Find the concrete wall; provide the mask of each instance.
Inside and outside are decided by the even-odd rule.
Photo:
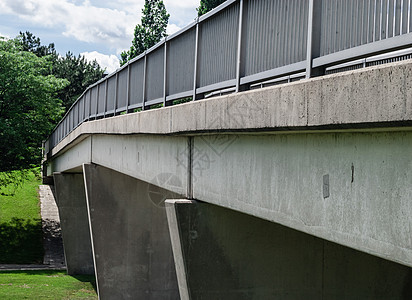
[[[412,269],[408,267],[391,262],[345,247],[261,219],[206,203],[191,201],[168,201],[167,208],[169,222],[175,218],[178,225],[170,223],[173,238],[179,237],[174,243],[175,257],[180,255],[184,265],[180,270],[180,280],[185,279],[187,296],[181,299],[343,299],[412,299]],[[176,253],[178,243],[181,250]]]
[[[83,174],[74,174],[56,173],[54,176],[55,188],[56,192],[55,195],[59,213],[67,270],[68,274],[72,275],[79,274],[94,274],[94,270],[91,243],[90,232],[86,202],[85,188],[84,183]]]
[[[97,283],[100,300],[109,299],[179,299],[178,290],[164,203],[166,197],[173,197],[177,195],[144,182],[106,168],[95,165],[84,165],[84,172],[86,180],[88,205],[89,205]]]

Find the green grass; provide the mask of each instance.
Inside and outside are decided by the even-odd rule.
[[[84,275],[80,276],[69,276],[60,271],[43,270],[45,271],[0,271],[0,299],[5,300],[36,299],[51,299],[55,300],[66,299],[97,299],[94,276],[88,276]]]
[[[43,259],[42,235],[40,209],[37,189],[41,182],[39,177],[35,174],[31,172],[24,175],[28,177],[22,182],[20,177],[15,180],[23,183],[20,185],[9,184],[0,188],[0,263],[13,263],[18,264],[37,263],[41,263]]]

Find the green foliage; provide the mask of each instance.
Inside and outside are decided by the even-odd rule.
[[[59,78],[63,78],[69,81],[69,85],[68,85],[58,93],[58,97],[61,99],[66,110],[70,108],[70,107],[89,85],[94,83],[103,77],[104,71],[96,61],[89,62],[82,56],[75,56],[72,52],[68,52],[65,57],[59,57],[54,61],[53,66],[52,74]]]
[[[121,65],[124,65],[129,60],[137,56],[153,46],[163,38],[166,37],[166,29],[170,15],[168,14],[162,0],[145,0],[145,5],[142,11],[142,15],[141,24],[136,25],[134,32],[134,38],[129,51],[125,51],[121,53]]]
[[[0,271],[0,299],[5,300],[30,299],[44,299],[61,300],[65,299],[88,300],[97,300],[96,285],[94,276],[84,275],[68,276],[65,271],[43,270],[36,271]]]
[[[37,190],[40,181],[38,169],[34,170],[25,170],[21,172],[13,172],[21,175],[13,174],[17,179],[17,183],[12,182],[0,188],[0,254],[0,263],[41,263],[43,258],[42,233],[40,211]]]
[[[198,17],[199,16],[206,14],[209,11],[216,7],[226,1],[224,0],[200,0],[200,5],[197,9],[198,13]]]
[[[69,84],[57,94],[58,98],[61,99],[66,110],[70,107],[89,85],[94,83],[103,77],[105,70],[102,69],[96,61],[89,62],[82,56],[75,56],[70,51],[63,57],[59,56],[56,51],[53,43],[49,44],[48,46],[42,45],[40,39],[27,31],[24,33],[20,32],[20,34],[16,39],[19,45],[21,45],[23,51],[28,51],[34,53],[36,56],[41,57],[45,56],[51,62],[51,68],[48,74],[60,78],[68,80]]]
[[[21,32],[20,33],[18,37],[16,38],[18,42],[22,45],[22,50],[34,53],[36,56],[40,57],[44,56],[51,55],[57,56],[54,43],[50,43],[48,46],[42,45],[41,44],[40,38],[34,36],[31,32],[27,31],[25,33]]]
[[[62,89],[68,84],[67,80],[57,78],[50,74],[52,66],[47,56],[39,57],[30,52],[24,51],[18,40],[10,40],[6,41],[0,40],[0,152],[2,156],[0,163],[0,172],[23,169],[40,163],[41,153],[40,142],[45,139],[61,116],[63,112],[61,102],[57,96],[57,92]]]

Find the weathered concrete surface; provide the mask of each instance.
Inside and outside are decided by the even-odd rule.
[[[345,133],[265,135],[255,136],[247,135],[229,136],[225,144],[215,142],[212,136],[194,138],[195,157],[207,157],[207,162],[194,159],[193,165],[199,167],[193,170],[193,198],[253,215],[341,244],[410,266],[412,266],[412,154],[412,132],[383,132],[381,133]],[[324,175],[329,176],[328,195],[324,193]]]
[[[88,205],[89,205],[98,292],[101,300],[108,299],[178,299],[178,288],[165,210],[163,201],[168,197],[173,198],[174,194],[123,174],[114,171],[97,165],[84,165],[84,172],[86,180]]]
[[[82,163],[94,163],[111,169],[144,181],[157,185],[181,195],[186,195],[188,178],[187,174],[189,166],[188,160],[189,150],[188,141],[186,137],[176,137],[145,135],[95,135],[89,137],[71,148],[56,159],[50,162],[48,166],[49,173],[77,170],[81,167]]]
[[[305,234],[271,222],[206,203],[168,200],[166,204],[169,222],[171,217],[177,220],[178,226],[171,226],[171,236],[179,239],[172,241],[181,247],[180,253],[175,253],[175,257],[180,255],[184,266],[180,270],[180,277],[187,280],[187,299],[343,299],[412,299],[412,269],[408,267],[391,262]]]
[[[97,134],[188,134],[197,132],[230,131],[272,131],[326,129],[344,129],[403,126],[412,126],[412,61],[408,60],[400,62],[360,69],[272,87],[198,101],[176,106],[130,114],[83,123],[52,150],[53,156],[72,143],[82,135]]]
[[[92,255],[91,242],[85,191],[84,180],[82,174],[73,174],[55,173],[54,178],[56,193],[56,200],[58,207],[65,255],[68,274],[72,275],[77,274],[94,274],[93,258]]]

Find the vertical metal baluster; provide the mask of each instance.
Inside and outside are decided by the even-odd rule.
[[[396,16],[397,4],[397,0],[394,0],[393,11],[394,9],[393,14],[393,33],[392,31],[393,35],[392,34],[393,38],[396,34]]]
[[[167,91],[166,92],[167,86],[167,39],[165,39],[164,46],[164,64],[163,89],[163,107],[166,107],[166,103]]]
[[[105,93],[104,100],[105,98],[104,103],[104,113],[103,117],[105,118],[106,117],[107,107],[107,100],[108,96],[107,98],[108,94],[107,96],[108,90],[108,81],[106,78],[105,83]]]
[[[411,13],[410,15],[411,9],[411,0],[409,0],[408,3],[407,21],[408,22],[407,25],[407,33],[410,33],[410,17]]]
[[[313,24],[314,4],[314,0],[309,0],[308,19],[308,28],[307,43],[307,47],[306,68],[306,77],[307,79],[311,77],[312,61],[312,56],[313,28]]]
[[[195,101],[196,99],[197,80],[198,61],[198,57],[199,51],[198,52],[199,44],[199,18],[197,18],[196,21],[196,28],[195,47],[194,68],[194,72],[193,77],[194,75],[193,86],[193,99],[191,100]]]
[[[146,91],[146,79],[147,63],[147,59],[146,50],[144,53],[144,61],[143,78],[143,90],[142,97],[143,95],[142,104],[142,111],[146,110],[145,109],[145,105]]]
[[[126,114],[129,113],[130,99],[130,68],[131,70],[130,65],[128,61],[127,66],[127,82],[126,101]]]
[[[100,96],[100,91],[101,83],[97,85],[97,91],[96,100],[95,115],[95,119],[97,119],[98,109],[99,100]],[[90,112],[90,116],[91,114],[91,108],[89,110]],[[91,104],[91,99],[90,102]]]
[[[403,21],[404,5],[404,0],[401,0],[400,18],[400,35],[404,34],[403,33]]]
[[[118,74],[120,73],[116,72],[115,85],[115,91],[114,95],[115,93],[114,106],[114,111],[113,115],[115,116],[117,111],[118,105],[118,82],[119,78]]]
[[[387,0],[386,18],[386,29],[385,38],[387,39],[389,36],[389,14],[390,4],[390,0]]]
[[[240,0],[239,16],[238,21],[238,35],[237,54],[236,74],[236,93],[239,92],[240,86],[240,76],[241,62],[242,64],[241,57],[242,38],[243,26],[243,11],[244,1]]]

